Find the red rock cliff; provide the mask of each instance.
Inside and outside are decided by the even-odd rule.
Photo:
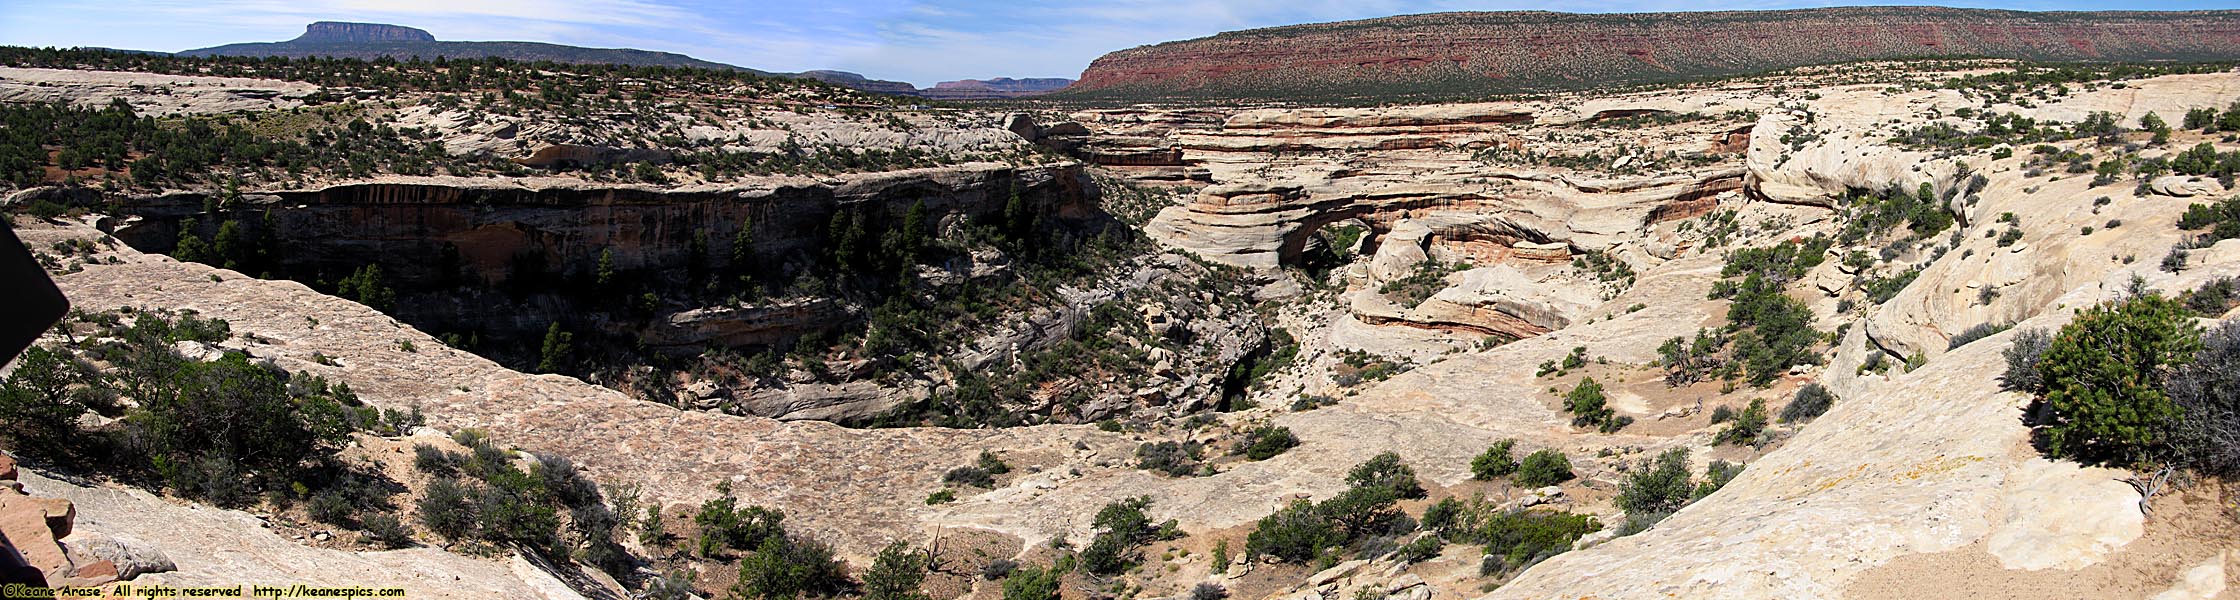
[[[2046,61],[2125,60],[2203,60],[2240,58],[2240,11],[2144,12],[2031,12],[1923,7],[1854,7],[1804,10],[1583,15],[1545,12],[1443,13],[1240,31],[1113,52],[1097,59],[1063,95],[1303,98],[1342,96],[1452,96],[1516,90],[1570,88],[1704,78],[1815,64],[1912,57],[2000,57]]]

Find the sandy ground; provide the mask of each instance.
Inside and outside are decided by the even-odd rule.
[[[2240,543],[2240,525],[2228,511],[2233,499],[2224,484],[2206,483],[2157,498],[2143,536],[2118,550],[2104,562],[2072,571],[2056,569],[2033,571],[2004,569],[1982,541],[1954,551],[1902,556],[1861,574],[1844,592],[1847,600],[1914,600],[1939,599],[2018,600],[2067,598],[2086,599],[2148,598],[2170,587],[2185,572]],[[2216,598],[2240,598],[2233,590],[2240,587],[2240,571],[2226,569],[2226,591]]]

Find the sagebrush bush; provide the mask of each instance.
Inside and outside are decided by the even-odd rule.
[[[456,473],[458,464],[462,458],[427,443],[417,443],[414,447],[415,458],[414,463],[415,469],[423,473],[440,476],[448,476]]]
[[[2045,381],[2038,368],[2039,359],[2050,345],[2052,336],[2042,329],[2034,328],[2019,332],[2012,337],[2008,348],[2002,351],[2006,366],[2000,378],[2002,389],[2034,394],[2044,393]]]
[[[1137,447],[1138,468],[1163,474],[1174,477],[1182,477],[1196,474],[1199,469],[1200,446],[1197,442],[1178,442],[1170,440],[1157,442],[1147,442]]]
[[[1948,350],[1955,349],[1980,339],[2003,332],[2012,327],[2012,323],[1981,323],[1970,327],[1955,335],[1948,341]],[[1992,288],[1984,288],[1988,291]]]
[[[430,531],[453,541],[461,541],[471,538],[475,533],[479,521],[473,491],[455,479],[445,478],[436,478],[425,488],[417,506],[420,523]]]
[[[375,513],[361,519],[362,527],[368,539],[386,548],[393,549],[404,548],[413,545],[412,535],[407,527],[395,516],[387,513]]]
[[[994,477],[986,470],[975,466],[963,466],[952,469],[944,474],[943,482],[956,485],[985,488],[992,488],[995,484]]]
[[[2165,387],[2171,399],[2182,411],[2169,437],[2174,453],[2181,462],[2208,473],[2226,476],[2240,474],[2240,322],[2227,321],[2209,330],[2202,336],[2202,348],[2189,363],[2172,372]]]
[[[1799,389],[1781,412],[1778,420],[1783,423],[1792,423],[1811,420],[1825,413],[1831,406],[1835,398],[1827,388],[1818,383],[1811,383]]]

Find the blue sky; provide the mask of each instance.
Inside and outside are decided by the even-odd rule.
[[[106,0],[100,1],[0,0],[0,45],[97,46],[150,50],[179,50],[245,41],[277,41],[293,37],[315,19],[378,22],[422,27],[443,40],[519,40],[670,51],[751,68],[776,71],[835,69],[929,86],[938,81],[990,77],[1076,77],[1091,60],[1107,51],[1246,28],[1453,10],[1553,10],[1573,12],[1614,12],[1817,7],[1842,3],[1769,0],[1179,0],[889,0],[720,2],[697,0]],[[2033,10],[2182,10],[2232,7],[2213,1],[2118,2],[2114,0],[1994,1],[1941,2],[1946,5]]]

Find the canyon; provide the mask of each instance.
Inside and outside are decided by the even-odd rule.
[[[2229,593],[2230,498],[2215,479],[2147,493],[2137,472],[2046,457],[2024,417],[2035,399],[1998,381],[2014,340],[2146,290],[2173,297],[2240,275],[2240,246],[2179,227],[2190,206],[2234,193],[2229,179],[2121,173],[2096,182],[2093,156],[2139,164],[2233,141],[2197,126],[2154,134],[2143,122],[2240,105],[2240,73],[2220,67],[2090,71],[1983,59],[1802,68],[1664,87],[1562,91],[1511,100],[1361,106],[1221,103],[1026,103],[1007,111],[921,106],[780,83],[748,93],[707,83],[663,89],[661,118],[449,103],[429,91],[342,90],[301,81],[11,66],[0,71],[0,98],[108,106],[179,119],[344,109],[494,171],[454,174],[245,171],[241,183],[162,188],[55,166],[53,179],[0,196],[14,226],[81,312],[186,310],[231,324],[223,340],[177,344],[193,357],[242,352],[292,372],[343,382],[368,406],[424,414],[425,424],[388,435],[356,434],[347,455],[382,467],[416,498],[433,485],[409,465],[415,444],[457,448],[478,434],[534,457],[565,456],[603,490],[630,489],[687,540],[712,500],[770,507],[862,572],[891,541],[930,548],[949,562],[935,599],[1006,597],[1005,582],[979,574],[997,560],[1056,567],[1094,548],[1104,508],[1139,497],[1172,534],[1142,546],[1139,569],[1063,575],[1060,598],[1188,597],[1207,583],[1238,599],[1883,598],[2022,596],[2213,598]],[[1856,59],[2005,54],[2034,59],[2214,58],[2239,34],[2226,11],[2158,15],[2081,31],[2070,14],[1955,10],[1832,9],[1633,17],[1473,12],[1246,32],[1113,53],[1057,95],[1252,98],[1388,84],[1396,96],[1481,88],[1490,71],[1506,86],[1590,87]],[[695,594],[723,595],[740,567],[680,547],[620,536],[638,563],[615,577],[555,566],[518,547],[475,556],[420,526],[409,549],[313,546],[286,510],[219,508],[26,459],[22,482],[0,493],[0,524],[20,493],[74,502],[76,532],[48,530],[65,559],[96,535],[157,549],[174,565],[132,582],[228,585],[241,576],[412,586],[433,597],[612,597],[640,592],[664,570],[693,573]],[[1424,555],[1341,547],[1326,560],[1284,561],[1245,552],[1261,523],[1301,497],[1329,503],[1357,488],[1349,469],[1390,452],[1428,489],[1393,506],[1412,525],[1384,545],[1433,543]],[[1736,272],[1749,251],[1826,243],[1770,293],[1799,305],[1813,358],[1696,381],[1675,380],[1667,344],[1734,325],[1737,282],[1781,271]],[[1597,525],[1548,556],[1489,570],[1491,550],[1430,534],[1434,503],[1471,499],[1513,514],[1573,514]],[[1740,472],[1655,521],[1617,504],[1652,458],[1679,449],[1687,476],[1729,464]],[[1473,460],[1498,443],[1564,455],[1575,477],[1544,486],[1477,474]],[[2112,131],[1980,144],[1942,142],[1924,131],[1980,132],[2012,116],[2065,128],[2104,118]],[[1931,232],[1866,222],[1893,197],[1950,219]],[[1413,42],[1352,48],[1401,58],[1292,60],[1364,31]],[[229,230],[270,250],[230,264],[188,250]],[[1681,42],[1763,26],[1728,57],[1672,56]],[[1609,424],[1584,422],[1571,397],[1591,383],[1608,395]],[[787,160],[765,171],[700,168],[717,151]],[[1811,388],[1833,398],[1824,415],[1768,422]],[[1297,436],[1297,447],[1255,458],[1245,448],[1271,426]],[[953,481],[978,455],[1006,465],[983,486]],[[1159,444],[1194,449],[1189,470],[1152,467]],[[1410,63],[1436,39],[1468,67]],[[1754,408],[1764,432],[1733,442],[1734,415]],[[574,334],[574,361],[547,369],[558,332]],[[373,267],[392,296],[339,285]],[[338,28],[328,35],[387,40],[405,33]],[[1852,48],[1798,46],[1833,34],[1860,41]],[[1649,33],[1606,32],[1623,18]],[[90,344],[58,332],[45,346]]]

